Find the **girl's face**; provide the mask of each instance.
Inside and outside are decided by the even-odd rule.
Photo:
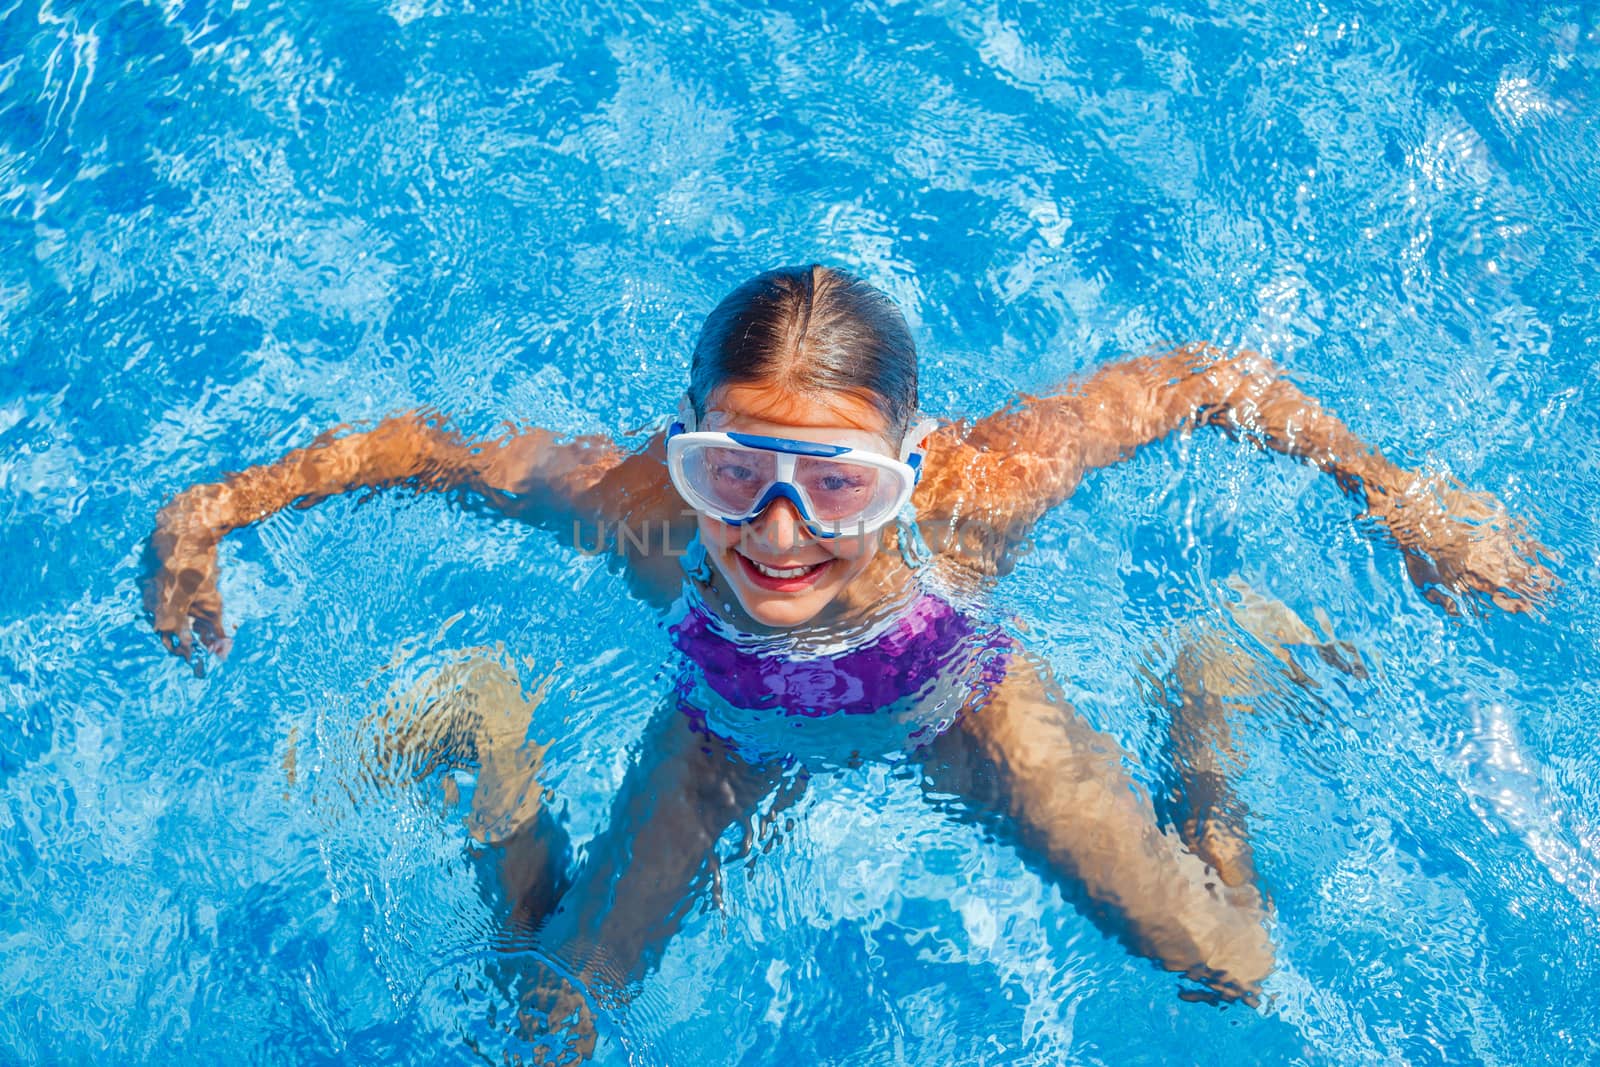
[[[709,559],[752,620],[772,628],[790,628],[814,619],[872,562],[882,538],[878,530],[864,536],[818,538],[809,533],[791,502],[778,498],[755,519],[736,528],[703,513],[698,516],[698,532]],[[865,448],[897,459],[898,448],[882,415],[866,400],[848,393],[813,397],[758,383],[720,388],[710,395],[702,428]]]

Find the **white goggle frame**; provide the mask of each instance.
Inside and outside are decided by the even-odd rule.
[[[683,410],[667,434],[667,463],[672,483],[689,506],[735,527],[750,523],[779,498],[789,500],[810,533],[820,539],[876,532],[904,510],[920,477],[921,454],[918,450],[923,438],[937,425],[931,420],[920,421],[905,436],[900,460],[867,449],[735,432],[701,431],[685,428],[693,425],[693,415]],[[807,459],[870,468],[893,479],[896,488],[891,496],[876,495],[859,514],[824,520],[795,471],[801,462]],[[765,483],[752,495],[753,503],[746,511],[735,513],[697,488],[687,469],[687,462],[696,452],[708,448],[749,452],[771,459],[774,469]]]

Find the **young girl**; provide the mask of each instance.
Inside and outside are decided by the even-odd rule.
[[[1204,345],[1115,364],[1058,395],[1023,400],[973,424],[918,423],[916,351],[902,316],[881,292],[838,270],[815,266],[769,272],[740,285],[708,317],[695,348],[688,387],[671,428],[631,455],[604,437],[565,439],[545,429],[516,429],[495,440],[466,441],[434,414],[403,415],[361,432],[330,431],[304,450],[183,493],[160,512],[153,544],[161,563],[151,596],[155,625],[170,650],[190,657],[195,634],[219,656],[229,647],[216,583],[218,539],[291,505],[304,506],[352,489],[399,485],[470,493],[506,515],[560,530],[612,530],[638,594],[672,613],[671,635],[687,670],[624,785],[611,822],[568,887],[554,822],[531,820],[501,842],[518,877],[523,919],[590,977],[622,984],[643,974],[705,877],[716,841],[773,790],[786,758],[771,722],[844,729],[839,713],[901,724],[906,750],[924,765],[930,796],[1008,829],[1018,844],[1057,873],[1072,898],[1132,948],[1228,997],[1251,997],[1273,965],[1261,894],[1209,835],[1165,833],[1127,775],[1117,742],[1087,726],[1062,699],[1044,664],[956,607],[957,594],[1001,573],[1040,515],[1069,497],[1086,471],[1116,462],[1173,431],[1208,424],[1317,465],[1385,524],[1425,594],[1455,611],[1455,596],[1485,596],[1507,611],[1532,608],[1552,583],[1534,544],[1492,499],[1396,468],[1254,355],[1228,357]]]

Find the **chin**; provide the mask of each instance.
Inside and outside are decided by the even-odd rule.
[[[756,622],[775,629],[784,629],[799,626],[815,618],[832,600],[831,596],[821,597],[813,595],[797,598],[774,598],[769,594],[739,588],[738,595],[745,612]]]

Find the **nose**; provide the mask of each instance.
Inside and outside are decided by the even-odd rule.
[[[799,513],[791,501],[779,498],[767,506],[748,527],[755,541],[777,552],[789,551],[801,544],[803,539],[809,538],[809,534]]]

